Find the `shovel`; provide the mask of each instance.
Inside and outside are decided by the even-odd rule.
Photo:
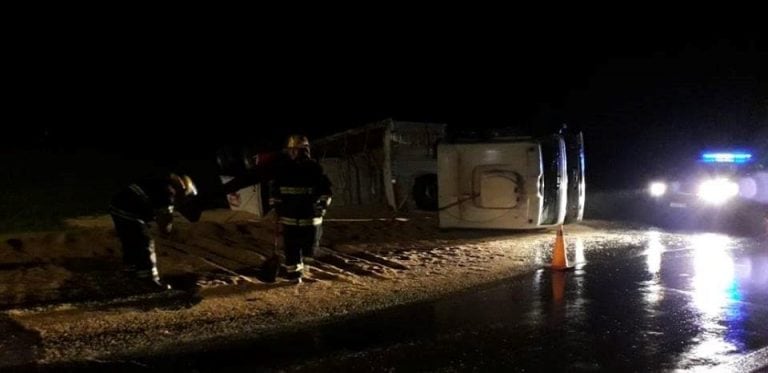
[[[263,263],[261,270],[261,276],[263,281],[269,283],[273,283],[276,281],[280,268],[280,258],[278,254],[278,249],[281,245],[282,239],[282,230],[280,225],[276,218],[275,225],[274,242],[272,255]]]

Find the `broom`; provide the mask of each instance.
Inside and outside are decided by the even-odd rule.
[[[280,258],[278,255],[278,249],[281,243],[282,233],[281,227],[276,216],[275,222],[274,241],[272,256],[267,259],[262,265],[261,276],[264,282],[272,283],[276,281],[280,267]]]

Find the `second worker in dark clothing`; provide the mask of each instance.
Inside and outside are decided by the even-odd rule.
[[[300,279],[304,272],[304,259],[313,257],[315,249],[318,245],[322,232],[322,223],[325,212],[331,202],[331,184],[319,163],[310,158],[309,143],[306,137],[294,135],[289,138],[286,147],[287,157],[276,170],[275,177],[270,186],[270,203],[275,207],[279,224],[283,234],[284,247],[288,277],[292,279]]]
[[[197,189],[189,177],[172,174],[167,177],[143,180],[130,185],[117,193],[113,198],[110,207],[110,211],[117,234],[121,242],[123,251],[123,260],[128,270],[150,287],[161,290],[168,288],[166,284],[161,283],[156,263],[155,244],[150,234],[149,223],[155,220],[161,233],[166,234],[171,234],[174,208],[186,199],[197,194]],[[198,216],[189,220],[196,220]]]

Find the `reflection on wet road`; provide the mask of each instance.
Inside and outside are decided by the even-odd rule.
[[[565,370],[651,371],[716,367],[737,371],[744,355],[768,347],[768,256],[767,243],[715,234],[674,235],[649,230],[633,244],[616,247],[611,242],[571,240],[568,253],[577,265],[574,272],[554,272],[545,270],[487,289],[456,296],[413,309],[411,315],[389,322],[398,324],[397,331],[409,326],[413,330],[405,340],[354,353],[314,359],[290,367],[294,369],[382,369],[388,368],[442,370],[490,369],[514,371]],[[371,326],[359,329],[361,340],[373,330],[385,334],[388,326],[377,323],[376,316],[370,316]]]

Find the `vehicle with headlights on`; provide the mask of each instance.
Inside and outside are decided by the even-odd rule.
[[[750,152],[742,151],[711,151],[702,153],[695,163],[683,166],[667,177],[658,178],[650,182],[647,188],[647,196],[653,204],[653,217],[657,223],[692,228],[722,228],[735,229],[741,232],[757,233],[764,228],[766,214],[768,214],[768,170],[763,162]]]

